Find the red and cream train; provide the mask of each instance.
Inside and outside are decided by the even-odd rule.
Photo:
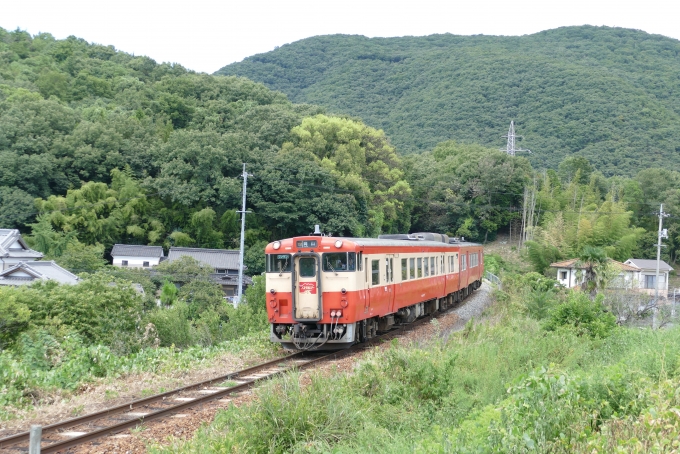
[[[384,235],[378,238],[343,238],[314,235],[297,237],[273,242],[266,247],[266,268],[267,308],[271,331],[271,340],[291,349],[308,350],[320,349],[324,350],[341,349],[366,340],[398,323],[408,323],[421,316],[445,309],[464,298],[480,285],[483,273],[483,249],[481,245],[450,239],[445,235],[429,233],[406,235]]]

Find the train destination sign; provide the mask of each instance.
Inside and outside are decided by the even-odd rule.
[[[296,246],[299,248],[316,248],[318,244],[316,240],[300,240],[296,242]]]

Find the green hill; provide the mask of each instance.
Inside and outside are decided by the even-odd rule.
[[[644,167],[680,165],[680,41],[640,31],[616,28],[583,26],[561,28],[521,37],[435,35],[426,37],[372,38],[342,35],[320,36],[299,41],[222,68],[216,74],[245,76],[287,94],[291,101],[318,104],[336,112],[359,116],[371,126],[382,128],[402,153],[432,149],[437,143],[450,139],[496,147],[504,147],[503,135],[513,118],[523,139],[520,145],[533,151],[529,158],[536,167],[555,167],[567,155],[574,153],[587,157],[604,174],[633,174]]]

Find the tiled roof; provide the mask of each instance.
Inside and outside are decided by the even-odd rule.
[[[578,268],[583,269],[584,265],[576,266],[576,264],[580,259],[575,258],[559,262],[552,263],[549,267],[556,268]],[[622,271],[627,271],[636,272],[640,270],[637,267],[611,259],[609,259],[609,262]]]
[[[29,284],[37,280],[53,280],[63,284],[75,284],[79,281],[78,277],[67,270],[61,267],[53,261],[35,261],[28,263],[22,262],[6,270],[0,272],[0,285],[24,285]],[[15,275],[20,272],[27,274],[32,277]]]
[[[23,239],[18,229],[0,229],[0,257],[23,258],[42,258],[43,254],[37,251],[30,249]],[[11,248],[15,243],[19,244],[20,248]]]
[[[217,274],[215,273],[210,275],[211,279],[215,282],[221,285],[231,285],[238,286],[238,275]],[[251,277],[244,275],[243,278],[243,284],[247,286],[252,285],[253,282]]]
[[[159,246],[129,245],[120,244],[115,244],[111,252],[111,256],[115,257],[118,256],[145,257],[164,257],[163,247]]]
[[[239,250],[209,249],[197,248],[175,247],[171,247],[168,254],[168,260],[173,261],[183,256],[189,256],[213,269],[226,269],[239,270]]]
[[[625,263],[629,263],[640,269],[651,269],[656,270],[657,262],[656,260],[642,259],[628,259]],[[674,269],[670,265],[665,262],[666,261],[660,260],[660,271],[671,271]]]

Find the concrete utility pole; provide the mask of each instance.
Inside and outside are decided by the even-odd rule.
[[[658,236],[657,247],[657,261],[656,265],[655,286],[655,295],[653,315],[652,326],[654,330],[657,326],[657,315],[659,300],[659,285],[660,263],[660,253],[662,245],[661,242],[662,238],[668,238],[667,231],[662,229],[663,222],[663,218],[669,216],[669,214],[663,212],[663,204],[660,205],[659,218]]]
[[[246,210],[246,199],[247,181],[247,177],[253,175],[246,173],[246,164],[243,162],[243,171],[242,175],[243,179],[242,202],[242,210],[237,212],[242,214],[241,225],[240,243],[239,260],[239,264],[238,287],[235,305],[239,304],[241,300],[243,291],[244,254],[244,240],[245,222],[246,214],[251,212]]]
[[[506,151],[507,154],[511,156],[515,156],[516,152],[526,152],[531,153],[531,151],[527,149],[520,149],[516,148],[516,138],[523,137],[515,135],[514,121],[511,121],[510,127],[507,135],[503,135],[502,138],[507,138],[507,144],[505,149],[501,148],[501,151]]]

